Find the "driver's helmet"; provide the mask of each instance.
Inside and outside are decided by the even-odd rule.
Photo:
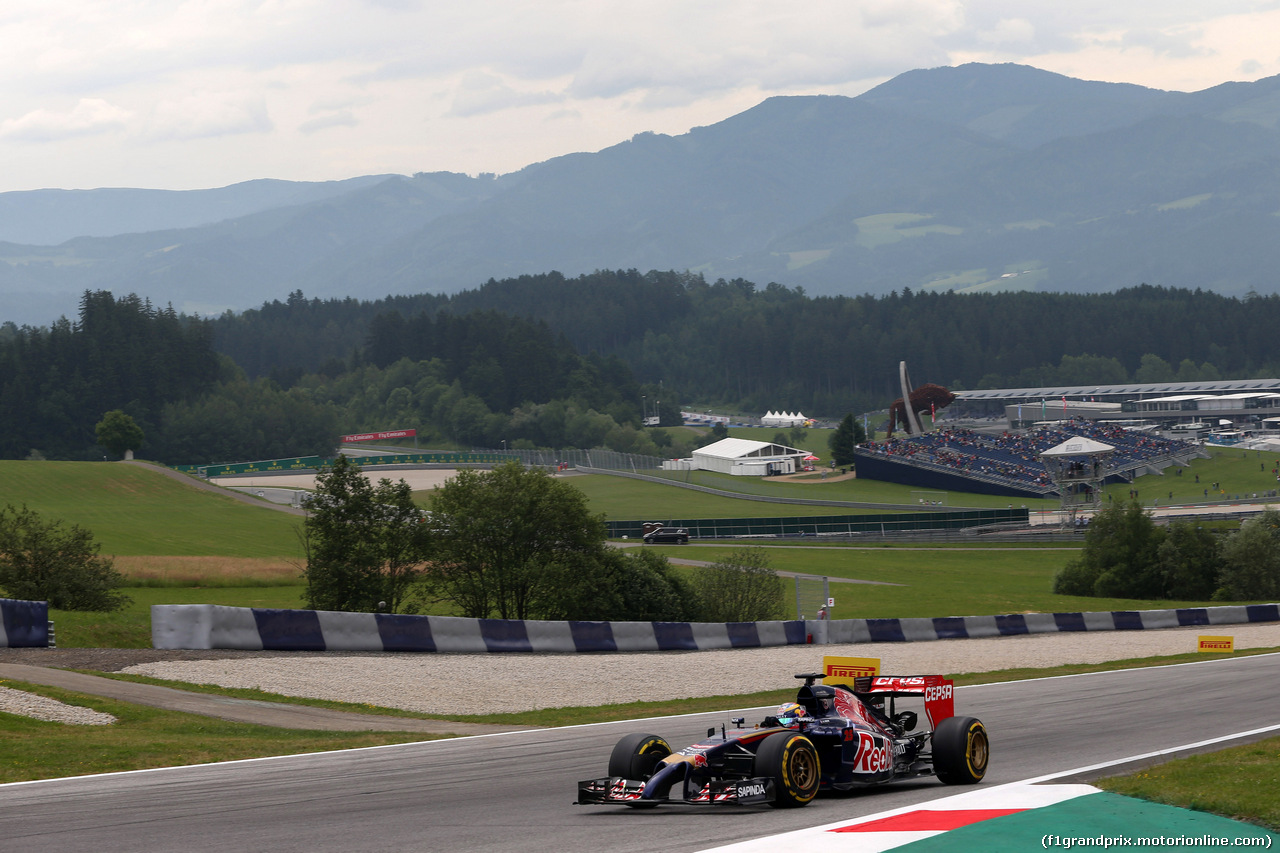
[[[780,726],[789,728],[798,726],[801,719],[806,717],[807,713],[803,706],[797,703],[791,702],[780,705],[774,715]]]

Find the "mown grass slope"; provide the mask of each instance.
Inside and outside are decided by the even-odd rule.
[[[48,519],[59,519],[91,530],[106,555],[176,555],[290,559],[301,554],[296,531],[301,519],[182,483],[147,467],[114,463],[0,461],[0,504],[25,505]]]

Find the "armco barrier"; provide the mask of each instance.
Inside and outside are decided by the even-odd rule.
[[[1209,626],[1280,621],[1280,604],[1160,610],[1016,614],[996,616],[731,623],[541,621],[241,608],[212,605],[152,605],[153,646],[158,649],[239,649],[250,650],[570,653],[574,652],[685,651],[825,643],[907,642],[1063,632],[1144,630],[1188,626]]]
[[[0,599],[0,647],[49,647],[48,619],[48,602],[5,599]]]

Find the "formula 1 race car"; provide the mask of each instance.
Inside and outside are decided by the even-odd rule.
[[[706,739],[676,752],[658,735],[641,733],[624,736],[611,751],[607,777],[579,782],[577,803],[649,807],[664,803],[709,804],[768,804],[775,807],[804,807],[821,790],[842,791],[902,779],[934,775],[946,784],[975,784],[985,776],[990,745],[984,725],[975,718],[953,716],[953,682],[939,675],[857,677],[849,684],[815,684],[822,674],[808,673],[794,676],[805,681],[794,702],[785,704],[755,727],[747,728],[743,717],[730,721],[735,728],[708,729]],[[919,713],[898,708],[900,698],[922,699],[929,726],[917,729]]]

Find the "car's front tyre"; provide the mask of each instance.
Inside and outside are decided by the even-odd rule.
[[[646,781],[652,776],[661,760],[672,753],[672,749],[666,740],[657,735],[644,733],[629,734],[619,740],[611,754],[608,766],[608,776],[613,777],[620,777],[631,780]]]
[[[782,808],[805,806],[817,795],[821,779],[821,773],[818,753],[812,742],[802,734],[788,732],[771,735],[761,743],[755,758],[755,775],[771,778],[774,782],[776,799],[769,805]]]

